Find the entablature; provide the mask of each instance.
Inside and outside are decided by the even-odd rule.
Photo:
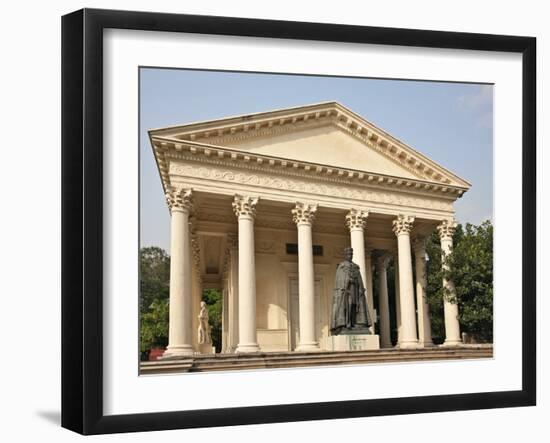
[[[154,136],[153,144],[165,191],[173,185],[172,180],[174,176],[194,172],[185,167],[185,163],[197,168],[225,168],[229,171],[239,170],[270,175],[282,179],[304,179],[310,181],[348,185],[375,189],[392,190],[407,193],[420,194],[429,197],[436,196],[445,200],[453,201],[462,196],[468,188],[435,182],[392,176],[365,171],[356,170],[276,157],[195,142],[174,142]]]

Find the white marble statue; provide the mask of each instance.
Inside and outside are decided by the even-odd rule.
[[[199,320],[198,335],[198,340],[199,344],[210,344],[211,342],[210,329],[208,311],[206,307],[206,303],[203,301],[201,301],[201,307],[200,312],[198,316]]]

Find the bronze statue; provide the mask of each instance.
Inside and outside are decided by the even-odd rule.
[[[332,335],[347,334],[370,334],[369,328],[372,324],[368,311],[364,285],[362,279],[359,266],[352,262],[353,254],[353,248],[345,248],[344,253],[345,260],[338,264],[335,279],[335,287],[333,292],[331,325],[330,328]]]

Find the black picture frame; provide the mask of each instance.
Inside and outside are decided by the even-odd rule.
[[[82,434],[94,434],[328,419],[525,406],[536,405],[536,39],[532,37],[493,35],[253,19],[157,13],[83,9],[64,16],[62,20],[62,426]],[[522,197],[522,374],[522,390],[511,391],[299,404],[289,404],[106,416],[103,412],[102,274],[103,262],[103,165],[103,31],[108,28],[307,40],[361,43],[431,48],[447,48],[518,53],[522,55]]]

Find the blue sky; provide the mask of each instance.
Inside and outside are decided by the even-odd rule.
[[[147,129],[243,114],[328,101],[337,101],[353,111],[471,183],[471,189],[454,204],[458,222],[478,224],[485,219],[492,219],[493,207],[493,87],[488,85],[420,81],[268,74],[142,68],[140,72],[140,105],[141,229],[140,236],[141,246],[159,246],[169,251],[169,233],[170,219],[154,158],[147,134]]]

